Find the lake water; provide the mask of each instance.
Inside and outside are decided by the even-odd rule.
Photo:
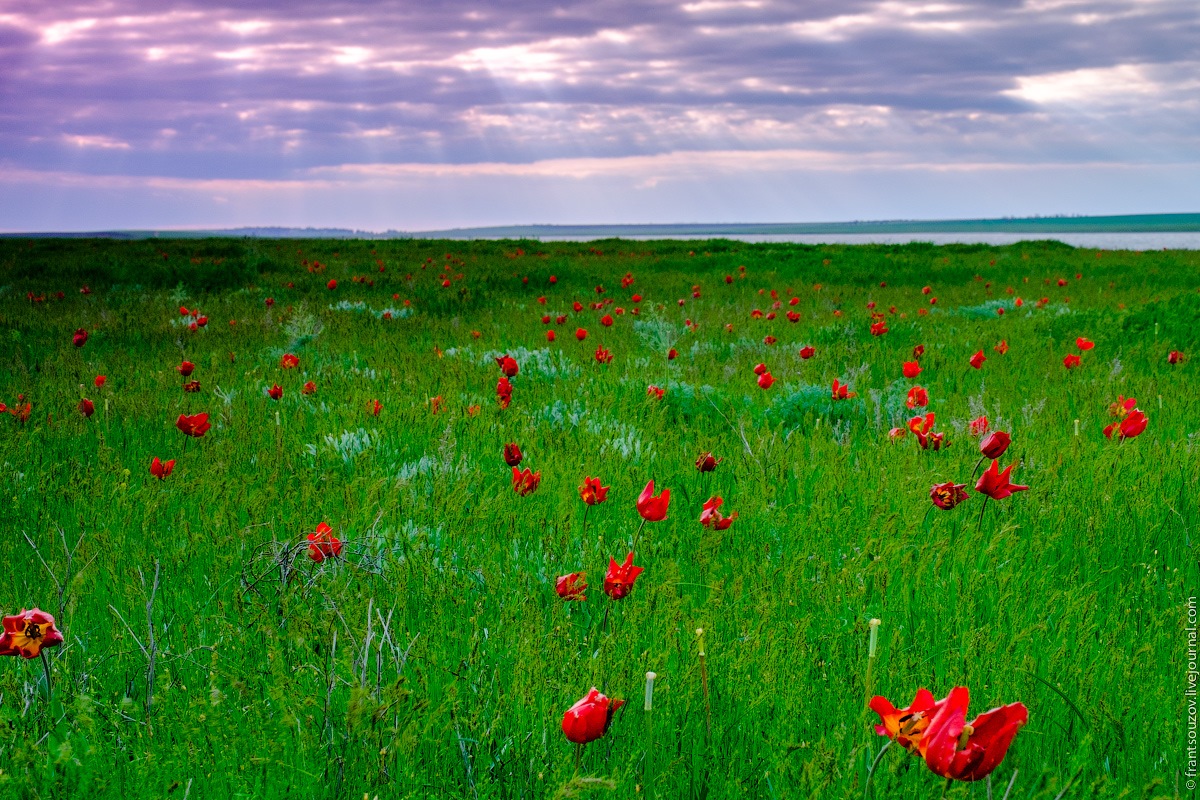
[[[1007,245],[1023,241],[1053,239],[1078,248],[1117,250],[1200,249],[1200,232],[1142,232],[1138,233],[908,233],[743,235],[720,234],[712,237],[652,236],[622,236],[623,239],[639,240],[723,238],[756,243],[787,242],[809,244],[903,244],[913,242],[929,242],[937,245],[962,243],[967,244]],[[542,236],[537,238],[543,241],[590,241],[600,237]]]

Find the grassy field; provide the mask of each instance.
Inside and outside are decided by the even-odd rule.
[[[139,241],[0,240],[0,401],[19,413],[0,415],[0,504],[7,568],[0,576],[0,612],[38,607],[54,615],[66,641],[48,653],[49,687],[40,659],[0,658],[0,796],[19,798],[596,797],[728,798],[859,797],[882,744],[866,702],[875,693],[906,705],[920,686],[943,698],[954,685],[970,687],[973,713],[1020,700],[1030,715],[992,779],[994,797],[1029,798],[1186,798],[1187,602],[1200,583],[1192,539],[1200,522],[1200,252],[1091,252],[1044,241],[997,247],[751,245],[737,242]],[[873,797],[987,797],[986,782],[948,784],[896,746],[879,759],[868,788]],[[983,415],[1014,442],[999,463],[1030,490],[984,505],[971,477],[981,456],[967,423]],[[605,736],[577,751],[561,731],[563,713],[593,686],[626,701]],[[1122,441],[1102,435],[1118,396],[1133,397],[1150,420],[1144,434]],[[951,445],[936,452],[888,433],[928,410]],[[601,592],[606,566],[632,550],[643,573],[619,602]],[[642,525],[634,502],[649,479],[672,492],[667,520]],[[526,497],[514,492],[503,445],[517,442],[541,484]],[[325,521],[345,547],[338,557],[313,562],[306,537]],[[972,495],[949,512],[931,507],[930,486],[953,479]],[[714,495],[739,516],[725,531],[700,526],[702,504]],[[588,600],[564,603],[554,591],[557,576],[584,571]],[[498,355],[518,361],[509,407],[497,402]],[[578,493],[586,475],[611,486],[606,502],[588,508]],[[213,427],[200,439],[182,435],[176,417],[206,412]],[[928,409],[905,407],[911,386],[928,389]],[[657,673],[652,713],[643,709],[645,672]],[[916,379],[901,375],[917,344],[925,347]],[[150,474],[152,458],[177,462],[164,481]],[[724,461],[704,475],[694,463],[707,450]],[[753,369],[761,362],[775,379],[764,391]],[[876,653],[869,654],[869,620],[880,619]],[[833,401],[834,378],[858,396]],[[888,330],[872,336],[870,302]]]

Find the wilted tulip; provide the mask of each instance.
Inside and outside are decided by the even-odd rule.
[[[935,485],[931,488],[930,497],[935,506],[947,510],[952,509],[970,496],[964,491],[965,484],[960,485],[949,482]]]
[[[718,496],[714,496],[704,503],[701,515],[699,519],[701,525],[720,531],[729,528],[739,514],[735,511],[728,517],[723,516],[718,509],[723,503],[723,499]]]
[[[906,404],[909,409],[923,408],[928,406],[929,398],[927,390],[919,386],[914,386],[909,390],[906,400]]]
[[[556,578],[555,591],[560,598],[567,601],[586,601],[585,592],[589,585],[584,581],[585,573],[572,573]]]

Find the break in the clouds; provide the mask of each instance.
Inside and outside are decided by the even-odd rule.
[[[0,0],[0,226],[5,229],[293,224],[407,229],[488,223],[734,221],[1194,210],[1200,167],[1200,13],[1194,0],[973,0],[965,2],[706,0],[683,2],[354,2],[294,0],[99,0],[95,2]]]

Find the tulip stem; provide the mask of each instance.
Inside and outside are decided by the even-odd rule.
[[[581,759],[583,748],[583,744],[577,742],[575,750],[575,775],[577,776],[580,770]]]
[[[47,697],[48,702],[52,702],[53,698],[52,691],[50,665],[44,649],[41,649],[39,653],[44,669],[46,683]]]
[[[984,454],[977,462],[973,470],[971,478],[971,482],[975,482],[975,477],[977,473],[979,468],[982,464],[988,457]]]
[[[981,527],[983,517],[989,497],[985,494],[984,498],[977,524],[977,536],[982,528]]]
[[[868,798],[871,783],[874,773],[882,758],[893,742],[890,738],[883,746],[873,761],[868,771],[864,786],[864,798]]]
[[[585,505],[584,513],[582,518],[581,531],[580,536],[582,540],[586,534],[586,526],[588,514],[592,505]]]
[[[644,527],[646,523],[646,519],[642,518],[641,522],[632,539],[631,544],[631,549],[635,551],[637,550],[637,542],[641,532]]]

